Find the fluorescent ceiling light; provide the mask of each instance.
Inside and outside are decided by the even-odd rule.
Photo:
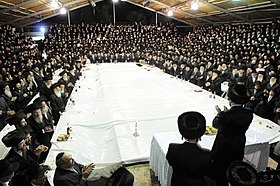
[[[167,13],[167,14],[169,17],[173,16],[173,11],[171,10],[170,9]]]
[[[194,10],[198,10],[199,6],[198,8],[198,2],[193,2],[191,5],[191,9]]]
[[[64,7],[63,6],[60,10],[60,14],[66,14],[67,12],[66,8]]]
[[[52,0],[50,4],[51,7],[55,9],[58,9],[60,6],[58,1],[56,0]]]

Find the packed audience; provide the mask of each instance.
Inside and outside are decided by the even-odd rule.
[[[29,38],[25,37],[24,33],[9,25],[0,26],[0,41],[1,45],[0,54],[0,130],[8,124],[16,126],[16,130],[7,133],[2,140],[5,145],[12,148],[6,158],[0,162],[8,168],[6,172],[0,174],[0,178],[14,173],[11,183],[12,186],[21,185],[39,184],[38,176],[50,168],[42,164],[45,159],[51,146],[50,140],[61,115],[65,111],[65,107],[77,80],[81,75],[83,66],[87,61],[91,63],[144,62],[157,67],[169,74],[190,82],[222,97],[223,93],[221,84],[238,84],[245,85],[252,95],[246,107],[252,109],[256,114],[280,124],[279,80],[280,60],[280,44],[279,23],[275,22],[271,24],[249,25],[226,25],[214,27],[199,27],[184,36],[179,35],[177,29],[171,23],[155,25],[147,25],[137,24],[125,26],[116,26],[99,24],[95,25],[84,24],[67,26],[61,24],[50,26],[44,40],[36,42]],[[55,75],[60,77],[57,82],[52,82]],[[65,158],[63,153],[60,158]]]

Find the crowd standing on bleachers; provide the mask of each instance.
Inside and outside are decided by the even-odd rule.
[[[0,70],[0,130],[8,123],[16,126],[16,130],[7,134],[2,140],[7,147],[12,147],[7,157],[10,157],[11,163],[19,162],[20,164],[11,183],[14,186],[17,181],[29,184],[33,177],[28,175],[30,162],[43,162],[51,145],[50,141],[55,125],[59,122],[60,115],[64,112],[67,101],[75,84],[81,74],[82,68],[87,59],[91,63],[137,62],[142,61],[159,68],[171,75],[195,84],[218,95],[222,95],[221,84],[225,82],[243,84],[250,90],[251,94],[250,100],[246,107],[251,108],[256,114],[280,124],[279,82],[280,62],[280,25],[277,21],[271,24],[247,25],[246,24],[199,27],[185,36],[179,35],[175,26],[170,23],[155,25],[144,25],[136,23],[134,25],[122,26],[104,25],[100,24],[94,25],[83,24],[70,26],[58,24],[49,27],[44,40],[36,42],[29,38],[25,37],[24,33],[9,25],[0,26]],[[63,69],[58,82],[52,82],[54,74],[57,69]],[[35,95],[39,95],[39,99],[34,100],[32,104],[28,105]],[[44,170],[44,166],[35,169]]]

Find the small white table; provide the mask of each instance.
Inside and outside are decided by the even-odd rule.
[[[150,167],[155,173],[162,186],[169,186],[171,182],[172,171],[172,167],[168,163],[166,159],[166,155],[170,143],[181,143],[185,142],[181,138],[179,132],[166,132],[162,133],[155,133],[152,140],[151,144],[150,157]],[[252,143],[247,140],[244,159],[251,162],[252,164],[256,166],[257,170],[260,171],[265,169],[267,165],[269,156],[269,143],[264,141],[259,140],[257,143]],[[204,135],[199,143],[202,147],[211,150],[214,141],[216,136],[214,135]]]

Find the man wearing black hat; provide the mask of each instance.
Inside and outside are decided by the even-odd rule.
[[[230,186],[258,186],[260,183],[259,179],[260,179],[256,169],[253,166],[246,162],[240,161],[233,161],[235,162],[231,163],[227,171],[227,175]]]
[[[51,89],[52,83],[52,76],[45,76],[43,80],[44,80],[44,81],[40,87],[39,92],[40,90],[40,96],[49,99],[52,94],[53,94],[53,90]]]
[[[14,115],[15,113],[15,111],[10,109],[4,98],[0,96],[0,131],[6,126],[8,117],[10,117]]]
[[[250,99],[250,93],[246,90],[245,85],[235,84],[231,84],[228,90],[228,94],[229,102],[231,107],[228,111],[226,108],[223,112],[218,106],[216,106],[217,114],[213,121],[213,127],[218,128],[218,133],[215,139],[211,152],[215,177],[218,186],[224,186],[228,184],[226,173],[229,165],[234,161],[238,160],[242,160],[244,156],[244,151],[246,140],[245,134],[251,123],[253,118],[253,114],[252,110],[247,109],[243,107]]]
[[[220,71],[216,70],[213,70],[211,79],[208,80],[205,84],[205,86],[206,90],[207,90],[217,95],[221,96],[222,93],[221,88],[221,84],[222,82],[220,77],[219,76]]]
[[[8,186],[9,184],[9,183],[14,175],[14,171],[15,173],[19,167],[19,163],[17,162],[12,163],[7,160],[3,159],[4,160],[0,160],[0,186]]]
[[[43,115],[47,121],[48,124],[54,124],[53,113],[52,115],[52,110],[49,104],[51,103],[44,97],[39,97],[37,98],[32,102],[41,106],[41,110]]]
[[[53,112],[53,118],[55,122],[54,124],[56,125],[58,123],[60,116],[65,110],[65,103],[62,97],[60,86],[60,83],[56,83],[52,85],[51,89],[52,89],[54,93],[50,96],[51,105]]]
[[[29,177],[30,185],[28,186],[50,186],[49,182],[48,182],[46,174],[49,169],[49,167],[45,165],[33,164],[31,164],[27,170],[27,173]]]
[[[40,144],[47,146],[50,150],[51,145],[50,141],[53,134],[53,127],[52,123],[48,123],[46,119],[43,115],[41,109],[41,105],[40,105],[37,103],[33,103],[31,107],[32,107],[32,115],[28,118],[28,122],[30,125],[33,131],[33,138],[37,140],[39,143]],[[48,152],[45,152],[41,154],[40,161],[44,160],[46,157]]]
[[[205,133],[206,127],[206,121],[203,115],[197,112],[188,112],[181,114],[178,118],[178,125],[179,131],[184,139],[187,141],[182,144],[170,144],[168,150],[166,157],[170,166],[173,168],[173,172],[171,181],[171,185],[174,186],[186,185],[203,186],[205,185],[204,177],[210,167],[211,163],[210,151],[202,148],[199,146],[198,142],[201,136]]]
[[[24,132],[19,130],[14,130],[5,135],[2,139],[2,141],[5,145],[7,147],[11,147],[11,148],[8,154],[5,158],[5,159],[10,161],[11,162],[17,162],[19,163],[19,167],[17,171],[15,172],[14,177],[13,177],[11,182],[11,186],[28,186],[29,182],[28,181],[28,176],[26,173],[26,171],[29,166],[31,162],[37,163],[38,158],[35,154],[28,150],[26,145],[25,142],[26,136]]]

